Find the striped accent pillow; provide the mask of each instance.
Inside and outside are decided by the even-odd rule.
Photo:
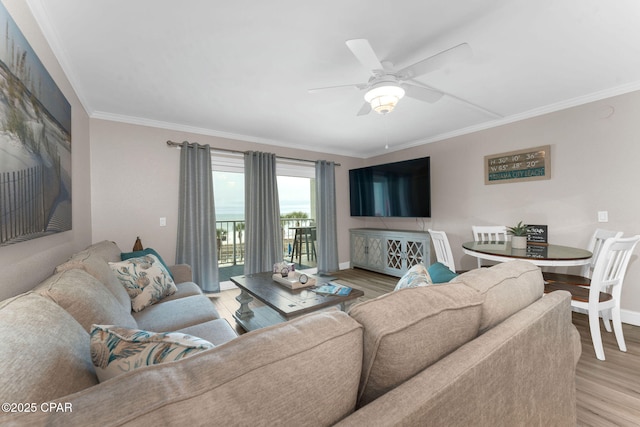
[[[214,345],[206,340],[181,333],[173,332],[158,333],[141,330],[105,325],[97,325],[93,324],[91,329],[90,338],[90,346],[91,356],[99,381],[101,382],[138,368],[182,359],[214,347]]]
[[[428,286],[434,284],[427,269],[423,264],[416,264],[408,270],[398,282],[394,290],[396,291],[401,289],[408,288],[412,288],[420,286]]]

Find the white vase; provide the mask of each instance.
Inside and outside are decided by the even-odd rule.
[[[526,249],[527,245],[527,236],[512,236],[511,245],[512,249]]]

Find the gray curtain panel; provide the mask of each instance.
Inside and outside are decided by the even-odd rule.
[[[316,202],[317,248],[317,270],[320,275],[339,270],[337,239],[336,210],[335,173],[335,162],[319,161],[315,165],[316,181],[316,190],[317,198]]]
[[[272,270],[273,264],[283,260],[283,248],[276,169],[276,154],[257,152],[247,152],[244,157],[245,165],[245,243],[246,253],[244,269],[245,274],[250,274]]]
[[[183,263],[191,265],[193,273],[193,280],[206,292],[220,292],[217,266],[216,225],[210,145],[189,144],[185,142],[181,145],[179,196],[178,229],[176,263]]]

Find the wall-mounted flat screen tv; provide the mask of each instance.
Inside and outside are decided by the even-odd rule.
[[[349,170],[350,196],[350,206],[351,216],[374,217],[430,217],[431,213],[430,192],[430,157],[414,159]]]

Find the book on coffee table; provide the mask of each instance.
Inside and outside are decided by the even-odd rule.
[[[338,284],[333,282],[329,282],[329,283],[322,285],[315,289],[315,292],[319,294],[325,295],[346,296],[350,294],[352,288],[347,286]]]

